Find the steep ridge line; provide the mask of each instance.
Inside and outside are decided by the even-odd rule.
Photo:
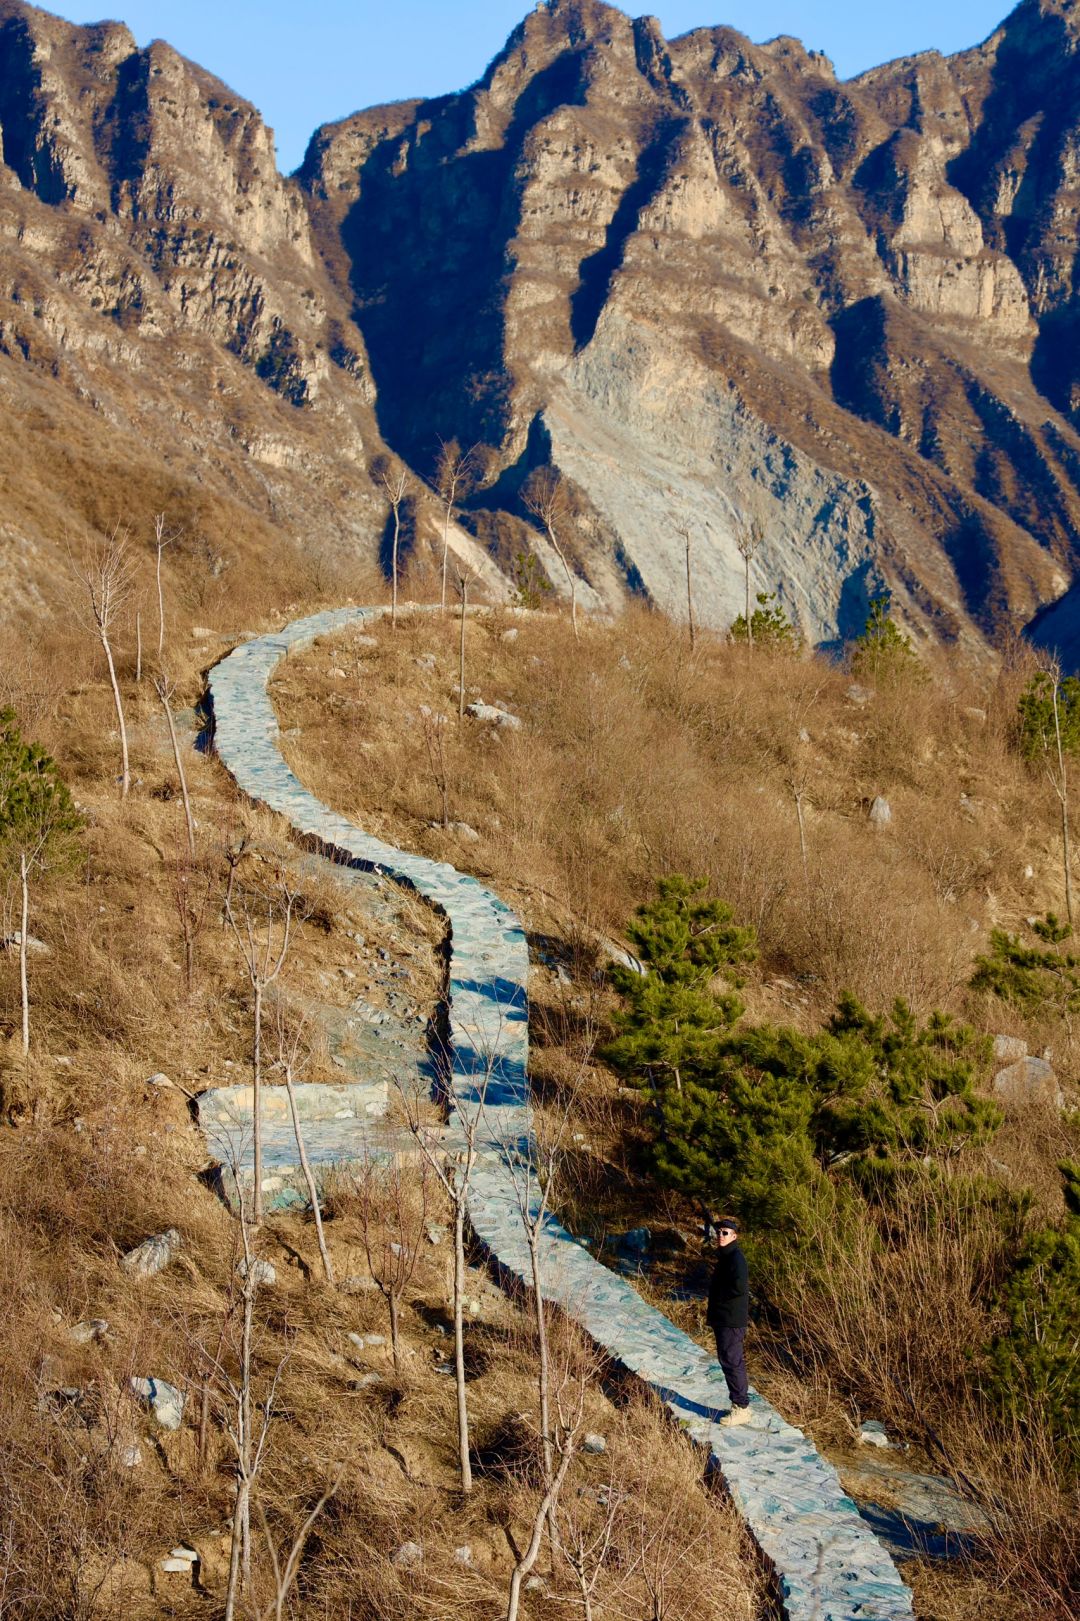
[[[469,1198],[470,1225],[502,1271],[529,1284],[530,1258],[519,1205],[520,1164],[531,1138],[528,1092],[528,952],[524,927],[506,903],[453,866],[409,854],[366,834],[318,801],[293,775],[278,750],[279,727],[266,687],[279,659],[323,636],[385,616],[382,608],[351,608],[319,613],[236,648],[209,675],[217,753],[244,793],[279,814],[339,868],[378,871],[412,888],[448,920],[452,947],[448,982],[452,1110],[477,1122],[478,1149]],[[727,1432],[715,1422],[728,1400],[718,1363],[623,1280],[598,1263],[551,1214],[542,1231],[541,1273],[545,1296],[569,1314],[613,1361],[648,1384],[688,1434],[704,1447],[776,1575],[787,1621],[913,1621],[912,1597],[888,1555],[809,1440],[753,1392],[754,1424]]]

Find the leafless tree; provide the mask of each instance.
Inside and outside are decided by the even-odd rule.
[[[571,1346],[562,1376],[555,1384],[553,1391],[553,1419],[545,1450],[544,1494],[534,1513],[529,1542],[516,1561],[509,1585],[506,1621],[517,1621],[522,1586],[534,1567],[541,1548],[545,1525],[551,1537],[552,1527],[556,1526],[560,1493],[577,1452],[584,1424],[588,1374],[584,1366],[574,1366],[576,1359]],[[553,1553],[558,1547],[557,1533],[552,1538]]]
[[[439,440],[440,448],[436,466],[436,488],[443,506],[443,537],[441,567],[441,606],[444,612],[447,604],[449,529],[459,495],[467,493],[474,483],[478,471],[475,446],[463,453],[457,439],[447,441]]]
[[[1061,719],[1062,675],[1060,660],[1055,657],[1046,657],[1039,667],[1045,679],[1042,693],[1050,699],[1052,726],[1052,738],[1040,738],[1039,752],[1045,774],[1053,789],[1060,805],[1064,881],[1067,919],[1071,930],[1074,920],[1069,819],[1069,788],[1066,751],[1063,743]]]
[[[155,554],[155,575],[159,622],[157,655],[159,666],[163,657],[165,634],[165,620],[163,594],[162,560],[165,550],[179,540],[183,532],[182,528],[177,527],[170,530],[167,525],[165,512],[155,514],[153,543]]]
[[[685,560],[686,594],[689,636],[691,650],[695,645],[695,628],[692,587],[691,560],[691,540],[689,528],[681,527],[676,531],[683,537],[685,548]]]
[[[462,1493],[468,1494],[472,1488],[470,1436],[464,1354],[465,1226],[469,1191],[476,1155],[486,1079],[480,1083],[480,1109],[458,1108],[454,1113],[452,1146],[443,1145],[440,1134],[424,1121],[421,1096],[417,1090],[398,1086],[409,1128],[432,1173],[443,1190],[451,1208],[453,1227],[453,1267],[452,1300],[460,1476]]]
[[[184,979],[186,995],[190,998],[194,989],[197,942],[208,917],[211,900],[217,884],[217,875],[210,865],[203,866],[192,855],[189,849],[181,849],[178,844],[173,858],[172,869],[173,898],[177,913],[184,954]]]
[[[578,1496],[560,1513],[560,1541],[563,1555],[574,1577],[577,1597],[585,1621],[595,1621],[597,1592],[611,1549],[620,1515],[628,1495],[617,1487],[613,1459],[605,1485]]]
[[[322,1494],[301,1523],[292,1541],[284,1566],[282,1566],[265,1512],[260,1501],[257,1505],[274,1579],[275,1596],[272,1606],[263,1612],[262,1621],[269,1621],[271,1614],[274,1621],[283,1621],[286,1602],[298,1575],[300,1563],[314,1524],[338,1490],[345,1469],[342,1465],[331,1483]]]
[[[393,524],[393,533],[391,563],[391,625],[396,628],[398,600],[398,565],[401,522],[401,510],[409,490],[409,477],[407,469],[403,466],[396,470],[387,464],[382,466],[379,475],[392,512]]]
[[[466,624],[470,576],[462,570],[457,577],[457,587],[460,599],[459,664],[459,721],[464,720],[465,704],[465,674]]]
[[[302,1172],[307,1189],[315,1227],[317,1242],[326,1280],[331,1287],[335,1287],[334,1269],[325,1238],[318,1188],[307,1153],[298,1112],[295,1081],[310,1060],[310,1050],[305,1043],[305,1021],[301,1016],[290,1023],[284,1003],[279,999],[276,1010],[277,1056],[275,1066],[283,1078],[287,1091],[292,1125]]]
[[[745,591],[745,621],[747,630],[748,646],[753,649],[750,574],[751,563],[764,541],[764,523],[759,509],[755,505],[740,517],[736,539],[736,544],[744,563]]]
[[[563,567],[571,597],[571,617],[574,637],[578,640],[576,578],[569,565],[565,550],[559,538],[559,532],[569,515],[566,487],[561,475],[551,468],[539,468],[531,475],[523,487],[522,494],[526,507],[542,525],[549,541]]]
[[[188,786],[171,706],[171,702],[176,690],[166,671],[162,670],[154,679],[154,687],[165,715],[175,764],[179,781],[184,812],[189,854],[193,863],[196,855],[194,822],[191,807]]]
[[[114,661],[111,636],[115,622],[130,593],[133,576],[133,568],[127,536],[116,526],[89,554],[83,563],[72,564],[75,574],[83,589],[92,627],[102,647],[106,658],[116,713],[121,745],[121,798],[126,798],[130,787],[130,776],[127,733],[123,704]]]
[[[220,1354],[214,1364],[215,1380],[228,1401],[224,1425],[235,1454],[236,1494],[233,1512],[229,1570],[224,1615],[226,1621],[235,1621],[238,1603],[244,1595],[251,1596],[251,1509],[255,1486],[265,1458],[277,1386],[289,1354],[288,1349],[274,1372],[261,1402],[255,1400],[253,1373],[254,1312],[257,1293],[263,1277],[263,1267],[255,1254],[238,1166],[233,1166],[233,1178],[240,1204],[239,1225],[244,1259],[240,1270],[240,1340],[237,1372],[231,1374]]]
[[[142,674],[142,640],[141,617],[141,608],[137,605],[135,616],[136,642],[136,667],[135,678],[137,684],[141,684]]]
[[[446,753],[447,716],[440,712],[432,712],[429,706],[423,705],[420,710],[421,721],[428,760],[436,790],[439,795],[441,810],[441,824],[444,830],[449,828],[449,769]]]
[[[407,1173],[399,1162],[381,1166],[367,1161],[354,1176],[362,1244],[372,1280],[387,1303],[390,1324],[392,1353],[395,1369],[399,1364],[399,1321],[401,1300],[414,1275],[426,1234],[430,1187],[427,1161],[421,1157],[418,1174]]]
[[[262,1220],[262,1133],[261,1108],[263,1002],[267,988],[277,980],[285,963],[299,906],[299,897],[283,879],[265,893],[247,892],[241,898],[238,917],[235,897],[231,896],[226,901],[226,915],[242,958],[253,993],[253,1042],[252,1046],[254,1191],[253,1196],[253,1220],[258,1225]]]

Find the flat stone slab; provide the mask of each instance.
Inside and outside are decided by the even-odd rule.
[[[474,1118],[480,1143],[468,1204],[471,1224],[504,1273],[527,1281],[531,1272],[520,1201],[530,1205],[531,1124],[528,1083],[528,950],[523,926],[505,902],[453,866],[400,851],[359,829],[318,801],[295,778],[278,752],[279,727],[265,687],[276,664],[289,650],[385,616],[384,608],[358,608],[323,612],[238,647],[210,673],[217,751],[245,794],[282,815],[342,870],[383,872],[415,890],[448,919],[453,949],[449,982],[452,1112],[447,1134],[449,1150],[465,1116]],[[576,1320],[611,1359],[648,1383],[687,1432],[706,1449],[761,1549],[775,1569],[785,1614],[792,1621],[913,1621],[912,1597],[892,1559],[810,1441],[752,1392],[753,1424],[729,1431],[717,1425],[730,1403],[720,1367],[707,1353],[639,1295],[629,1282],[601,1266],[554,1216],[547,1216],[540,1239],[544,1293]]]

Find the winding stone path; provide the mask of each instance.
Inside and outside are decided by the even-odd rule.
[[[520,1213],[518,1189],[530,1139],[528,1092],[528,954],[524,928],[509,907],[477,881],[449,865],[402,852],[363,832],[320,803],[297,781],[277,750],[278,724],[266,690],[279,659],[325,635],[380,618],[385,610],[362,608],[325,612],[294,623],[281,632],[241,645],[210,673],[217,753],[245,793],[280,814],[338,864],[380,871],[413,888],[448,919],[452,944],[449,990],[453,1106],[478,1117],[479,1148],[468,1207],[473,1230],[505,1272],[529,1281],[530,1258]],[[753,1424],[728,1432],[715,1423],[729,1403],[719,1364],[621,1278],[598,1263],[553,1216],[547,1216],[542,1242],[544,1294],[564,1309],[613,1360],[649,1384],[680,1423],[708,1452],[776,1576],[788,1621],[913,1621],[912,1597],[892,1561],[841,1487],[835,1472],[804,1435],[752,1392]]]

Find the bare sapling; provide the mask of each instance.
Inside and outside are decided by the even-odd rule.
[[[1047,763],[1047,773],[1060,805],[1064,881],[1067,919],[1071,930],[1074,922],[1069,823],[1069,791],[1066,758],[1061,729],[1061,668],[1059,660],[1053,659],[1046,668],[1050,681],[1050,690],[1054,730],[1054,758]]]
[[[142,641],[141,608],[137,605],[135,616],[136,644],[136,667],[135,678],[137,684],[141,684],[142,676]]]
[[[568,1094],[556,1118],[545,1121],[545,1131],[534,1135],[529,1151],[509,1165],[519,1215],[526,1238],[530,1261],[530,1278],[537,1344],[538,1405],[545,1478],[550,1485],[556,1474],[556,1444],[552,1416],[552,1381],[548,1308],[544,1296],[544,1237],[550,1205],[550,1198],[562,1151],[562,1140],[569,1114],[570,1098]],[[553,1565],[559,1549],[558,1525],[552,1500],[547,1515]]]
[[[193,857],[189,848],[181,848],[178,841],[172,862],[173,898],[178,918],[184,961],[184,987],[188,999],[194,994],[197,944],[210,910],[210,903],[217,884],[217,876],[212,867],[204,867]]]
[[[165,512],[155,514],[154,523],[153,545],[155,553],[155,577],[158,614],[158,634],[157,657],[160,666],[164,654],[165,632],[165,618],[162,571],[163,553],[182,536],[183,530],[178,527],[170,530],[167,525]]]
[[[553,1414],[550,1433],[550,1464],[545,1450],[544,1492],[534,1514],[529,1541],[515,1563],[509,1585],[506,1621],[517,1621],[522,1587],[535,1565],[541,1548],[546,1525],[551,1536],[551,1529],[557,1522],[560,1494],[579,1447],[585,1420],[585,1407],[589,1378],[588,1366],[572,1341],[568,1339],[564,1364],[551,1392]],[[556,1536],[552,1541],[553,1558],[559,1546]]]
[[[401,510],[409,490],[409,475],[404,466],[395,471],[388,465],[382,468],[380,475],[382,485],[391,509],[393,528],[391,555],[391,625],[396,629],[398,602],[399,553],[401,526]]]
[[[622,1509],[628,1495],[617,1487],[614,1458],[610,1455],[608,1478],[605,1485],[588,1494],[573,1497],[564,1509],[560,1503],[560,1543],[564,1558],[574,1578],[577,1599],[585,1621],[593,1621],[599,1610],[597,1592],[608,1562]]]
[[[440,606],[445,613],[447,603],[449,532],[455,507],[460,497],[468,493],[476,476],[476,446],[463,453],[457,440],[439,441],[440,448],[436,466],[436,488],[443,507],[443,521]]]
[[[288,955],[293,926],[298,914],[298,895],[282,880],[267,892],[244,892],[238,906],[234,894],[227,897],[226,916],[241,956],[253,994],[252,1082],[253,1088],[253,1219],[257,1226],[263,1219],[262,1182],[262,1133],[261,1110],[263,1004],[266,991],[279,977]]]
[[[691,539],[689,527],[680,527],[677,531],[684,540],[687,616],[690,647],[694,650],[696,635],[693,602],[691,558]]]
[[[293,1538],[283,1566],[277,1550],[268,1519],[260,1501],[257,1506],[274,1580],[274,1601],[271,1609],[263,1612],[264,1621],[272,1614],[274,1621],[284,1621],[286,1603],[298,1576],[301,1561],[315,1523],[338,1490],[344,1471],[343,1464],[329,1485],[302,1521]]]
[[[202,1357],[213,1366],[216,1383],[226,1398],[224,1425],[235,1455],[236,1491],[231,1530],[230,1561],[224,1613],[225,1621],[235,1621],[242,1599],[253,1609],[251,1557],[251,1510],[256,1485],[265,1459],[277,1386],[288,1358],[288,1349],[276,1368],[261,1401],[255,1399],[253,1372],[255,1302],[265,1269],[257,1257],[238,1166],[233,1164],[233,1179],[239,1203],[239,1226],[243,1255],[239,1272],[240,1336],[235,1373],[230,1371],[220,1350],[216,1359],[202,1346]]]
[[[163,670],[154,678],[154,687],[165,715],[182,798],[189,854],[193,863],[196,855],[195,828],[186,776],[171,705],[171,701],[176,689],[167,672]]]
[[[764,540],[764,525],[759,513],[755,510],[743,515],[739,522],[736,544],[744,563],[745,603],[745,618],[748,646],[753,649],[753,639],[750,574],[751,564]]]
[[[421,717],[426,753],[435,788],[439,797],[440,811],[440,824],[445,831],[450,826],[449,799],[449,769],[446,750],[447,718],[445,714],[432,712],[427,705],[421,707]]]
[[[439,1131],[424,1121],[422,1100],[417,1089],[408,1090],[398,1082],[398,1086],[408,1126],[430,1170],[446,1196],[451,1210],[453,1228],[452,1312],[460,1477],[462,1493],[468,1494],[472,1488],[472,1476],[464,1342],[465,1250],[465,1228],[469,1191],[476,1158],[477,1140],[481,1117],[479,1109],[458,1108],[454,1113],[452,1145],[443,1144]],[[486,1083],[482,1081],[480,1097],[481,1109]]]
[[[387,1304],[390,1325],[392,1355],[395,1369],[399,1368],[400,1354],[399,1326],[401,1302],[415,1272],[426,1234],[431,1188],[427,1162],[423,1157],[417,1170],[408,1172],[398,1163],[387,1165],[366,1163],[354,1178],[362,1244],[371,1278]]]
[[[522,497],[527,508],[542,525],[549,541],[563,568],[570,594],[572,627],[575,640],[579,638],[577,615],[576,577],[570,567],[560,534],[569,516],[569,505],[565,484],[560,474],[551,468],[536,469],[523,486]]]
[[[463,721],[465,710],[466,623],[467,617],[469,577],[464,571],[457,575],[457,586],[460,599],[458,715],[459,721]]]
[[[277,1055],[275,1067],[282,1076],[287,1092],[292,1125],[302,1172],[307,1190],[315,1228],[318,1247],[326,1281],[332,1288],[336,1286],[333,1264],[326,1242],[317,1183],[308,1157],[299,1115],[296,1092],[296,1081],[310,1061],[311,1053],[305,1041],[305,1022],[302,1016],[290,1023],[285,1006],[279,998],[276,1010]]]
[[[129,752],[125,714],[115,665],[112,638],[116,620],[130,593],[134,573],[127,536],[117,526],[91,552],[83,563],[73,565],[76,576],[83,589],[91,625],[105,655],[116,714],[121,748],[121,798],[126,799],[130,786]]]

